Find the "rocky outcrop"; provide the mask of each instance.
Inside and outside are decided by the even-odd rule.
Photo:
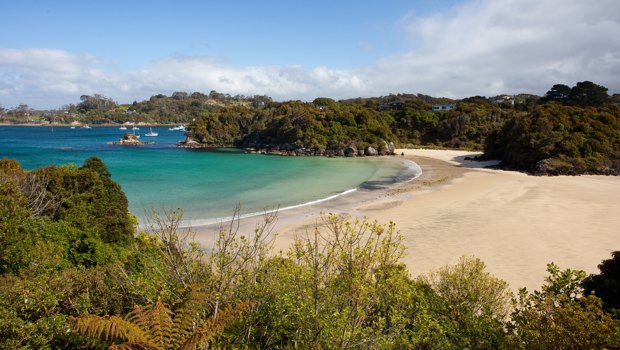
[[[358,153],[357,148],[353,146],[350,146],[344,149],[344,156],[347,157],[354,157],[358,155]]]
[[[146,142],[140,141],[139,136],[134,134],[135,133],[127,132],[121,137],[120,141],[108,142],[108,144],[121,145],[137,146],[149,144],[154,144],[154,142]]]
[[[229,144],[213,144],[201,143],[196,141],[189,137],[185,137],[187,138],[183,141],[179,142],[176,147],[185,148],[197,149],[228,148],[236,148],[235,145]]]
[[[393,142],[388,142],[384,140],[382,140],[383,142],[383,147],[379,150],[379,154],[382,155],[393,155],[395,150],[395,146],[394,146]]]
[[[364,151],[364,154],[367,156],[376,156],[378,155],[378,151],[374,148],[372,146],[368,146]]]
[[[197,142],[188,137],[184,141],[180,142],[176,147],[201,149],[218,148],[243,148],[247,153],[276,155],[289,156],[315,156],[340,157],[375,156],[389,154],[394,154],[394,144],[391,142],[385,144],[384,152],[379,152],[376,148],[369,146],[363,149],[359,149],[354,145],[341,148],[330,148],[326,149],[314,148],[308,148],[295,144],[285,143],[280,145],[254,144],[249,146],[245,146],[218,144],[206,144]]]

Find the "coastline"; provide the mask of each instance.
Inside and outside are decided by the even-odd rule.
[[[462,255],[473,255],[482,259],[491,273],[507,281],[515,291],[519,288],[538,289],[544,281],[547,263],[554,262],[562,268],[582,269],[589,273],[598,273],[597,264],[610,257],[610,252],[620,249],[620,236],[616,233],[620,224],[620,181],[619,177],[590,175],[576,176],[536,177],[516,172],[480,168],[493,163],[466,161],[465,156],[475,156],[475,152],[443,150],[398,149],[396,154],[406,153],[401,159],[413,161],[422,168],[422,173],[417,179],[384,189],[372,190],[361,189],[337,198],[279,212],[275,231],[274,253],[288,250],[296,235],[320,223],[320,213],[332,213],[352,218],[366,217],[384,224],[393,221],[403,236],[403,242],[407,248],[403,261],[414,276],[430,272],[444,265],[454,263]],[[217,235],[220,224],[194,227],[196,241],[204,247],[209,247]],[[241,219],[239,232],[250,233],[262,216]]]

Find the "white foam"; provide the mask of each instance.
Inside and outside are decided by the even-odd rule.
[[[352,189],[349,189],[334,195],[324,198],[299,204],[277,209],[267,210],[260,212],[256,212],[239,215],[238,218],[242,219],[259,216],[272,213],[277,211],[279,212],[298,208],[311,205],[316,204],[334,199],[357,191],[357,187]],[[182,222],[180,226],[182,228],[193,226],[200,226],[211,225],[230,221],[238,217],[228,216],[224,217],[209,219],[200,219],[196,220],[186,221]]]

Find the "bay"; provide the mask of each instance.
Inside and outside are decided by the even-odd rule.
[[[79,166],[90,156],[98,156],[106,163],[113,177],[122,187],[128,198],[131,212],[142,221],[146,210],[153,208],[183,208],[186,217],[195,225],[205,224],[230,216],[237,205],[241,206],[242,214],[251,215],[272,209],[293,207],[327,199],[361,189],[370,190],[383,187],[397,181],[405,181],[414,177],[419,173],[419,168],[390,158],[377,157],[365,158],[288,157],[251,154],[238,150],[189,150],[175,147],[176,143],[184,138],[183,132],[170,130],[166,127],[153,127],[152,131],[159,133],[158,137],[144,137],[149,127],[141,127],[142,140],[156,142],[152,145],[134,146],[111,145],[106,143],[118,140],[125,132],[116,127],[71,128],[67,127],[0,126],[0,158],[16,158],[26,170],[54,164],[59,165],[73,163]]]

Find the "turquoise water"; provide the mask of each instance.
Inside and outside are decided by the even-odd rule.
[[[40,127],[0,126],[0,157],[16,158],[24,168],[31,169],[52,164],[74,163],[80,165],[90,156],[97,155],[107,164],[114,180],[120,183],[129,200],[131,212],[141,218],[147,208],[182,208],[194,224],[207,223],[214,219],[230,216],[238,203],[245,214],[260,212],[278,207],[285,208],[336,196],[360,187],[372,189],[392,182],[405,180],[415,176],[416,170],[407,167],[404,163],[384,158],[360,158],[286,157],[249,154],[239,151],[200,151],[176,148],[175,144],[184,138],[183,131],[169,131],[167,127],[153,127],[160,136],[149,138],[142,136],[142,140],[155,141],[155,144],[136,147],[105,144],[120,138],[124,132],[115,127],[93,127],[89,129],[62,127]],[[143,127],[139,132],[143,135],[149,130]]]

